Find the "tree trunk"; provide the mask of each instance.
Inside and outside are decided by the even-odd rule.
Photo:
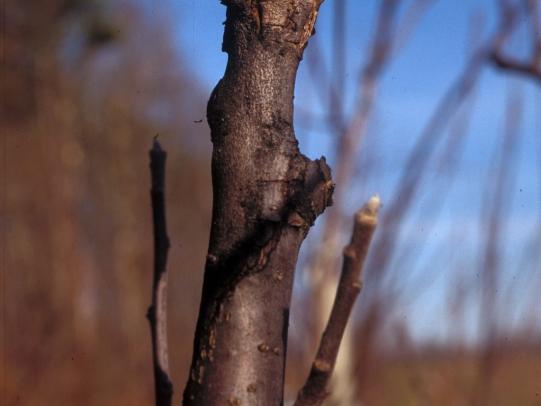
[[[300,245],[317,216],[329,205],[333,188],[328,167],[323,159],[312,161],[300,153],[293,129],[293,98],[296,73],[305,45],[312,32],[321,0],[229,0],[223,2],[227,7],[223,49],[229,56],[225,73],[210,97],[207,114],[213,145],[212,170],[214,199],[211,231],[200,310],[196,331],[190,376],[184,394],[184,404],[189,405],[280,405],[283,401],[283,387],[290,301],[295,266]]]

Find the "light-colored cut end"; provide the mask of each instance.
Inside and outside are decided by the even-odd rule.
[[[381,206],[381,201],[379,195],[376,194],[371,197],[356,214],[356,221],[364,223],[372,224],[376,224],[379,210]]]

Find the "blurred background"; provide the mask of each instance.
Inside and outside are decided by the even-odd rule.
[[[302,151],[311,157],[327,156],[337,185],[335,204],[320,218],[303,246],[295,282],[285,397],[292,400],[305,379],[334,294],[342,247],[348,240],[353,212],[375,192],[383,201],[381,219],[364,274],[365,285],[344,341],[328,405],[541,405],[541,73],[540,0],[454,2],[450,0],[327,0],[320,9],[315,36],[311,39],[298,74],[295,102],[296,131]],[[170,368],[175,387],[175,402],[179,403],[188,372],[208,238],[211,208],[210,139],[205,113],[207,96],[223,73],[227,56],[220,50],[226,9],[216,1],[178,0],[155,1],[133,0],[5,0],[2,5],[1,196],[1,397],[3,405],[141,405],[153,403],[150,333],[145,315],[151,298],[152,247],[148,150],[156,133],[167,152],[167,213],[171,247],[169,261],[169,334]]]

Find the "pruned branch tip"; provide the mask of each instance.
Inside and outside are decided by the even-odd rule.
[[[333,371],[341,341],[354,304],[362,288],[361,274],[373,234],[377,225],[380,200],[378,196],[374,196],[355,214],[353,231],[350,243],[345,247],[343,265],[335,299],[327,325],[321,339],[317,354],[306,383],[299,393],[295,406],[312,406],[321,405],[327,395],[327,385]]]

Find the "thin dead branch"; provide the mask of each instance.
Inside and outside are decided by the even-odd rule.
[[[321,405],[328,394],[326,388],[334,367],[342,338],[355,301],[362,288],[361,272],[376,225],[380,202],[379,197],[373,196],[355,215],[352,237],[350,243],[344,250],[342,271],[330,317],[326,328],[322,336],[316,358],[312,366],[311,371],[306,383],[299,393],[295,406],[304,406]]]
[[[170,245],[166,227],[165,204],[165,164],[167,154],[161,147],[157,139],[155,139],[149,154],[152,186],[151,191],[153,222],[154,248],[154,266],[152,296],[152,303],[148,310],[147,317],[151,327],[155,389],[155,406],[171,406],[173,391],[173,385],[169,377],[167,330],[167,271],[166,267],[168,251]]]

